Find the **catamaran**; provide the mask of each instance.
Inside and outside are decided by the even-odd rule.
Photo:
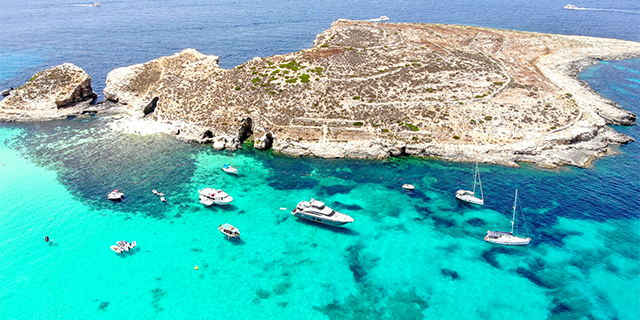
[[[474,204],[480,205],[484,205],[484,199],[479,171],[477,161],[476,166],[474,174],[474,183],[472,191],[464,190],[458,190],[456,193],[456,198],[463,201]],[[480,190],[481,198],[477,198],[475,195],[476,186],[478,186]]]
[[[516,188],[515,198],[513,208],[513,214],[511,222],[511,232],[492,231],[488,230],[484,240],[488,242],[504,245],[528,245],[532,239],[530,237],[524,238],[513,235],[514,230],[514,226],[516,222],[516,219],[518,192]],[[524,221],[524,215],[523,217],[523,222],[526,230],[526,221]],[[528,229],[527,234],[528,236]]]

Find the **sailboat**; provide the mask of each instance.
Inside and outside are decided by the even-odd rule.
[[[528,237],[524,238],[513,235],[514,227],[516,220],[516,213],[518,194],[517,188],[516,190],[513,208],[513,214],[511,222],[511,232],[492,231],[488,230],[484,240],[488,242],[505,245],[528,245],[532,239]],[[525,227],[526,230],[526,223],[524,223]]]
[[[474,183],[472,191],[464,190],[458,190],[456,193],[456,198],[463,201],[474,204],[480,205],[484,205],[484,199],[479,171],[477,161],[476,166],[474,174]],[[476,186],[479,186],[481,198],[477,198],[475,195]]]
[[[224,164],[222,168],[223,171],[227,173],[236,175],[238,174],[238,170],[230,165]],[[231,152],[229,155],[229,163],[231,163]]]

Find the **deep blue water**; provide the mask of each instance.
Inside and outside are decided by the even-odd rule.
[[[457,189],[469,187],[473,164],[405,158],[382,161],[299,159],[244,148],[230,156],[209,146],[187,144],[164,135],[140,136],[110,131],[105,118],[24,124],[0,124],[0,259],[0,319],[220,319],[231,313],[241,319],[640,319],[640,144],[636,142],[618,148],[619,154],[596,161],[593,169],[563,168],[551,171],[524,164],[519,168],[481,165],[486,204],[482,209],[458,203],[452,198]],[[116,67],[140,63],[190,47],[221,57],[221,67],[232,67],[252,58],[304,49],[337,18],[368,19],[386,15],[394,22],[452,23],[531,31],[608,37],[640,41],[640,3],[635,1],[583,2],[574,5],[601,10],[563,11],[564,2],[463,1],[435,2],[401,1],[250,1],[105,1],[99,9],[71,1],[3,3],[0,18],[0,88],[22,85],[35,72],[63,62],[74,62],[94,77],[94,91],[101,93],[107,73]],[[602,62],[579,75],[598,92],[636,114],[640,113],[640,59]],[[518,189],[533,242],[526,248],[502,248],[481,241],[487,229],[508,228],[514,189]],[[298,201],[312,197],[321,199],[334,208],[352,215],[357,221],[344,228],[328,228],[296,220],[288,213]],[[233,205],[225,208],[204,208],[198,203],[196,189],[221,186],[235,198]],[[215,228],[228,221],[244,232],[242,242],[226,241]],[[122,238],[138,241],[139,249],[122,257],[107,248]],[[127,196],[121,204],[105,201],[105,193],[121,187]],[[220,171],[220,164],[230,161],[241,169],[240,177],[229,177]],[[614,127],[640,141],[640,127]],[[151,188],[166,193],[169,203],[160,203]],[[406,181],[416,185],[416,190],[408,193],[399,188]],[[45,245],[44,234],[55,240]]]
[[[203,53],[220,56],[220,65],[225,68],[236,66],[256,56],[267,56],[300,50],[311,46],[316,35],[329,27],[332,22],[340,18],[355,19],[371,19],[386,15],[394,22],[448,23],[540,32],[595,36],[640,41],[640,2],[627,0],[601,1],[590,0],[577,3],[580,7],[621,10],[625,11],[578,11],[561,9],[566,3],[556,0],[526,1],[509,1],[501,0],[479,1],[458,0],[448,1],[297,1],[293,0],[273,1],[176,1],[164,0],[142,1],[104,1],[100,8],[75,6],[84,2],[74,0],[36,1],[17,0],[4,2],[0,22],[0,88],[16,87],[21,85],[35,73],[47,67],[70,61],[85,69],[94,79],[94,90],[101,96],[107,73],[114,68],[143,62],[175,53],[185,48],[194,48]]]

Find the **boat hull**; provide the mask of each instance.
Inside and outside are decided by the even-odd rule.
[[[466,190],[458,190],[456,194],[456,199],[469,203],[479,205],[484,205],[484,200],[473,196],[471,192]]]
[[[333,226],[340,226],[351,222],[353,221],[338,221],[320,218],[315,216],[309,215],[299,211],[295,211],[291,213],[298,218],[322,224]]]
[[[487,243],[488,242],[501,245],[512,246],[524,246],[529,244],[532,238],[522,238],[511,234],[506,232],[497,232],[498,236],[491,236],[492,232],[488,231],[484,239]]]

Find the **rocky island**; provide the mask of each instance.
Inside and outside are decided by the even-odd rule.
[[[103,108],[125,112],[130,115],[115,122],[116,127],[134,132],[167,132],[189,141],[211,142],[216,149],[237,148],[247,139],[253,140],[255,147],[297,156],[311,156],[327,158],[381,158],[393,156],[438,157],[455,161],[475,161],[515,166],[521,161],[551,167],[567,164],[586,168],[595,158],[611,153],[610,145],[631,142],[631,137],[616,132],[606,124],[633,125],[636,116],[599,95],[576,77],[582,69],[600,60],[640,57],[640,43],[611,39],[523,32],[464,26],[432,24],[396,24],[338,20],[326,31],[318,35],[312,48],[288,54],[256,58],[230,69],[219,68],[218,57],[205,55],[190,49],[142,64],[116,69],[108,74],[103,96],[112,103]],[[41,74],[0,102],[0,118],[6,121],[27,121],[64,116],[69,104],[43,98],[59,91],[72,92],[73,85],[65,85],[63,89],[36,83]],[[82,80],[65,79],[79,86]]]

